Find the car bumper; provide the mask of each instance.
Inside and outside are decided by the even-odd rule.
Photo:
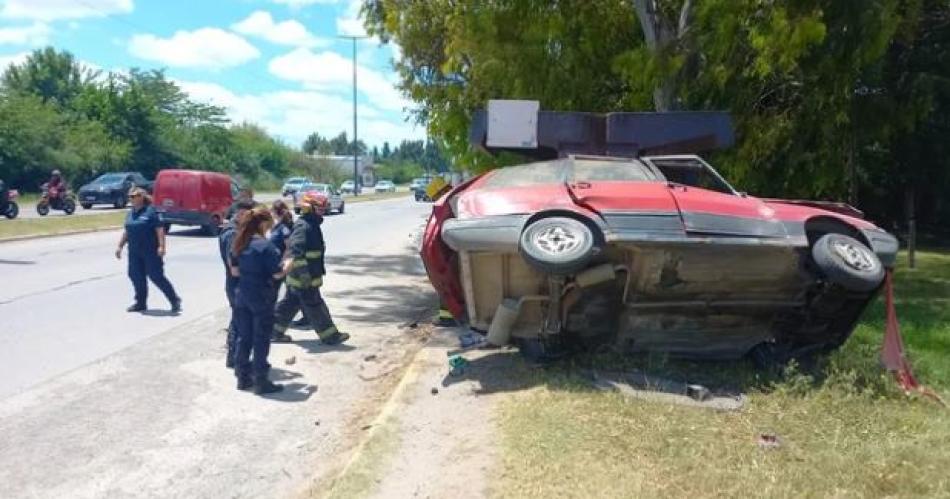
[[[451,248],[456,251],[484,251],[517,252],[520,235],[529,215],[506,215],[473,219],[451,219],[444,221],[442,229],[442,239]]]
[[[79,202],[83,204],[111,204],[115,201],[116,195],[113,191],[80,191],[78,195]]]
[[[893,235],[881,229],[862,229],[861,231],[870,243],[872,249],[885,267],[891,268],[895,265],[897,253],[899,249],[899,242]]]
[[[195,226],[203,226],[213,224],[213,219],[211,214],[203,212],[191,211],[184,210],[182,211],[158,211],[161,222],[178,225]]]

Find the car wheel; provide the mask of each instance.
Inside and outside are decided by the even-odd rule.
[[[113,204],[116,209],[121,209],[127,206],[127,197],[122,195],[117,195],[115,199]]]
[[[82,203],[81,205],[83,209],[87,210],[92,208],[93,205],[90,203]]]
[[[341,203],[341,204],[338,211],[339,214],[343,214],[345,210],[345,203]]]
[[[17,203],[10,201],[5,214],[6,218],[11,219],[15,219],[18,215],[19,211],[19,207]]]
[[[824,235],[814,243],[811,252],[814,261],[824,277],[829,281],[851,291],[866,292],[876,289],[884,279],[884,268],[876,254],[869,248],[858,240],[845,235],[832,233]]]
[[[519,246],[521,255],[534,268],[545,273],[562,275],[574,273],[585,268],[590,261],[600,250],[592,230],[585,224],[575,219],[562,217],[551,217],[540,219],[530,224],[522,233]]]

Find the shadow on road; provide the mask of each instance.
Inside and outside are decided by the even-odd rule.
[[[407,276],[419,279],[405,284],[379,284],[345,291],[327,292],[326,296],[335,300],[345,300],[345,307],[330,308],[333,317],[349,321],[376,324],[383,322],[407,324],[417,322],[433,314],[437,301],[435,293],[428,285],[422,285],[425,274],[420,258],[416,254],[396,255],[382,255],[359,254],[327,258],[327,266],[334,276],[350,276],[372,277],[394,282]]]
[[[348,352],[357,349],[349,344],[331,345],[325,345],[318,339],[306,339],[304,340],[296,340],[292,343],[299,346],[307,351],[307,353],[320,353],[334,351]],[[313,336],[317,335],[312,331],[308,333]]]
[[[38,262],[27,260],[8,260],[0,259],[0,265],[34,265]]]
[[[180,315],[180,312],[174,312],[170,310],[148,309],[140,313],[143,315],[153,317],[176,317]]]

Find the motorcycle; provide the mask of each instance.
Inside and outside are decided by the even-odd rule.
[[[56,188],[51,188],[46,184],[42,184],[42,195],[36,207],[37,213],[41,216],[45,216],[53,209],[63,211],[66,215],[70,215],[76,211],[76,197],[72,192],[67,189],[60,190]]]
[[[18,190],[10,189],[4,193],[0,191],[0,214],[9,219],[15,219],[19,213],[19,207],[16,201],[19,195]]]

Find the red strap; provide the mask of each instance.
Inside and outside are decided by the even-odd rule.
[[[886,369],[894,374],[898,383],[906,393],[917,392],[936,401],[945,406],[947,405],[935,392],[920,384],[913,374],[910,364],[906,357],[894,303],[892,270],[887,270],[885,279],[886,328],[880,356],[881,362]]]

